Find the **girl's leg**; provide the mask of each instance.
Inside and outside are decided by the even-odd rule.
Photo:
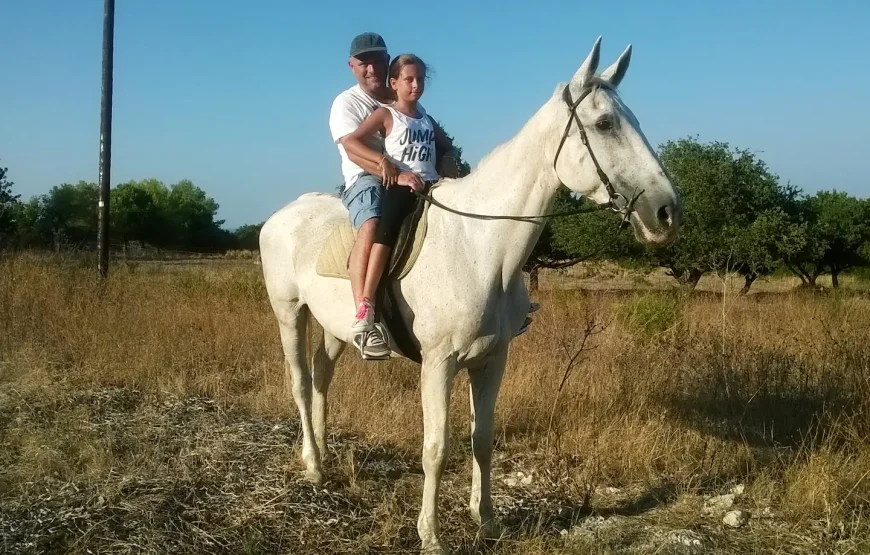
[[[413,209],[416,197],[410,188],[402,186],[395,186],[384,191],[382,202],[382,216],[379,221],[369,259],[363,291],[363,297],[373,300],[386,267],[389,263],[391,252],[395,244],[402,224],[405,218]]]

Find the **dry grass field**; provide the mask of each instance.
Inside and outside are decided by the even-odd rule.
[[[351,350],[343,354],[331,392],[330,445],[323,488],[303,482],[296,409],[284,387],[280,343],[257,264],[249,260],[189,264],[133,263],[116,265],[108,284],[101,288],[88,264],[77,260],[23,255],[0,260],[0,551],[10,553],[409,553],[419,548],[415,525],[422,483],[420,455],[422,428],[416,367],[400,361],[362,363]],[[659,278],[612,273],[574,277],[546,273],[536,298],[543,306],[529,332],[514,341],[498,405],[494,496],[507,536],[496,542],[480,540],[466,509],[470,480],[466,380],[458,378],[453,399],[451,450],[442,496],[443,539],[456,553],[867,553],[870,546],[870,297],[859,283],[847,280],[841,292],[800,292],[781,279],[760,284],[744,298],[716,277],[706,278],[695,293],[686,295]],[[736,529],[723,524],[724,512],[742,509],[750,520]]]

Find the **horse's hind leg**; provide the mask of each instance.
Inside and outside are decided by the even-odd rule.
[[[312,423],[312,377],[306,365],[306,334],[308,314],[307,306],[291,301],[283,304],[275,310],[279,323],[280,334],[285,356],[285,384],[291,392],[300,414],[301,427],[303,436],[302,457],[306,467],[306,478],[318,484],[322,482],[321,457],[314,439]]]
[[[317,445],[321,459],[327,454],[326,438],[326,427],[328,411],[327,394],[334,372],[335,364],[346,344],[324,330],[322,340],[318,345],[312,359],[313,397],[312,401],[313,419],[313,428]]]
[[[501,534],[501,529],[494,516],[491,495],[491,471],[493,444],[495,406],[506,363],[507,349],[491,355],[482,367],[469,370],[469,383],[471,409],[473,466],[470,505],[473,517],[481,524],[483,535],[489,538],[498,538]]]

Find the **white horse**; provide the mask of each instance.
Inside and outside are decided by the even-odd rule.
[[[453,380],[460,369],[469,371],[473,476],[469,508],[487,535],[498,535],[491,499],[491,463],[494,411],[510,342],[526,317],[530,303],[520,270],[541,234],[542,223],[471,219],[431,206],[428,215],[428,233],[412,271],[392,287],[422,355],[421,386],[424,433],[422,463],[425,475],[422,504],[417,526],[424,553],[444,553],[439,534],[438,496],[447,454],[449,406]],[[682,221],[681,203],[653,148],[649,144],[633,114],[615,92],[630,63],[630,45],[613,65],[597,76],[600,38],[569,84],[560,84],[550,99],[530,118],[517,135],[491,152],[468,177],[442,181],[433,196],[446,206],[468,212],[502,215],[542,215],[550,210],[562,184],[597,203],[609,203],[613,197],[599,178],[599,167],[624,199],[643,189],[629,218],[637,240],[658,245],[673,240]],[[336,195],[311,193],[303,195],[271,216],[260,232],[262,265],[271,305],[278,320],[285,358],[285,376],[300,414],[303,437],[302,454],[308,480],[322,482],[321,456],[326,452],[327,393],[337,359],[348,341],[355,312],[349,280],[321,277],[315,271],[317,257],[333,226],[349,216]],[[325,330],[308,366],[305,353],[307,321],[311,314]],[[581,98],[574,111],[588,134],[588,148],[584,143],[570,104]],[[570,133],[561,138],[570,119]]]

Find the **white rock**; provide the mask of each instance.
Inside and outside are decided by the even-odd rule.
[[[705,514],[710,514],[728,509],[733,505],[735,496],[734,494],[725,494],[709,498],[706,502],[703,510]]]
[[[772,518],[774,517],[774,513],[771,507],[765,507],[762,511],[760,515],[760,517],[765,518]]]
[[[732,510],[727,513],[723,518],[723,523],[728,526],[734,528],[738,528],[744,525],[748,522],[749,518],[749,514],[745,511],[739,510]]]
[[[687,546],[688,547],[701,547],[702,543],[699,535],[693,531],[687,530],[673,530],[668,534],[667,539],[668,543]]]
[[[533,479],[532,475],[526,475],[521,479],[521,483],[524,485],[529,485],[532,483]]]
[[[516,478],[508,477],[510,478],[505,478],[504,481],[505,485],[509,487],[515,487],[519,484],[518,483]]]
[[[745,485],[743,484],[739,484],[731,488],[730,493],[735,495],[736,496],[742,495],[744,493],[745,489]]]
[[[611,495],[615,495],[621,493],[622,490],[618,488],[610,486],[598,486],[595,490],[597,494],[602,495],[602,494]]]

